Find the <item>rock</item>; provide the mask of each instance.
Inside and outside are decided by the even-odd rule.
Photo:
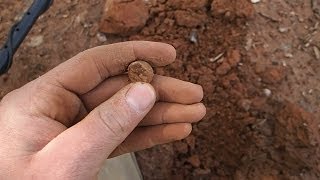
[[[102,20],[100,26],[100,31],[105,33],[123,35],[127,35],[137,31],[141,29],[145,24],[149,17],[149,9],[146,1],[142,0],[135,0],[131,1],[123,0],[108,0],[106,3]]]
[[[186,160],[191,164],[191,165],[195,167],[199,167],[201,163],[198,155],[194,155],[190,157]]]
[[[320,60],[320,51],[318,47],[314,46],[313,48],[315,56],[317,60]]]
[[[96,36],[100,43],[101,41],[102,43],[107,41],[107,40],[106,36],[102,33],[97,33]]]
[[[266,88],[267,89],[263,89],[263,92],[266,97],[270,97],[272,93],[272,91],[271,90]]]
[[[255,4],[260,2],[262,0],[251,0],[251,3]]]
[[[197,44],[198,42],[198,38],[197,31],[193,31],[195,30],[191,31],[189,39],[190,42]]]
[[[44,39],[43,35],[37,35],[39,36],[34,36],[30,38],[30,42],[27,43],[27,46],[31,47],[35,48],[33,47],[37,47],[39,46],[43,43]]]
[[[199,14],[192,11],[177,10],[176,12],[175,10],[175,18],[178,25],[182,26],[191,27],[195,27],[201,25],[206,18],[206,14]]]

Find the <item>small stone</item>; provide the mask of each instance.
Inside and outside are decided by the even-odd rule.
[[[192,31],[190,34],[190,39],[189,37],[190,42],[197,44],[196,43],[198,42],[197,37],[197,32],[196,31]]]
[[[284,57],[285,56],[287,58],[293,58],[293,54],[291,53],[285,53]]]
[[[128,68],[128,75],[131,82],[144,82],[149,83],[152,81],[154,74],[153,69],[150,64],[144,61],[136,61],[132,63],[131,63]]]
[[[314,46],[313,48],[315,56],[317,60],[320,60],[320,51],[318,47]]]
[[[256,4],[254,3],[258,3],[262,0],[251,0],[251,3]]]
[[[285,27],[279,27],[279,32],[284,33],[288,31],[289,29]]]
[[[263,91],[264,95],[268,97],[271,96],[272,92],[270,89],[263,89]]]
[[[44,39],[45,38],[41,35],[37,35],[39,36],[34,36],[30,38],[30,42],[27,43],[27,46],[31,47],[35,48],[33,47],[37,47],[39,46],[43,43]]]
[[[104,35],[106,34],[101,33],[97,33],[96,38],[97,36],[97,39],[101,42],[106,42],[107,40],[106,36]]]

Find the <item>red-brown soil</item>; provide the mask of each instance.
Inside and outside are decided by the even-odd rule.
[[[247,0],[167,0],[149,1],[149,16],[144,27],[125,37],[117,35],[103,35],[98,32],[105,2],[101,0],[65,0],[55,2],[54,6],[39,20],[15,56],[14,64],[9,73],[0,78],[0,97],[44,73],[82,50],[98,45],[127,40],[150,40],[171,43],[177,50],[177,62],[163,69],[157,69],[156,73],[167,75],[200,84],[204,87],[205,95],[204,102],[209,110],[204,120],[195,125],[191,136],[182,141],[157,147],[137,153],[138,161],[145,179],[305,179],[320,179],[319,153],[320,93],[320,62],[315,53],[320,47],[319,16],[319,4],[312,5],[312,1],[287,1],[276,0],[272,2],[265,0],[254,5]],[[6,31],[18,15],[30,1],[8,1],[0,0],[0,39],[2,43],[5,38]]]

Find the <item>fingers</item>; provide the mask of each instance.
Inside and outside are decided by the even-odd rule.
[[[151,85],[155,88],[158,100],[164,102],[169,102],[185,104],[192,104],[197,103],[201,101],[203,97],[203,91],[201,86],[191,83],[168,77],[163,76],[155,75]],[[107,79],[98,86],[91,91],[81,96],[82,100],[89,111],[108,99],[120,89],[130,83],[126,75],[121,75]]]
[[[175,49],[170,45],[162,43],[142,41],[132,41],[130,42],[126,42],[97,47],[92,49],[87,50],[81,53],[52,70],[44,76],[49,81],[60,85],[66,89],[77,94],[84,94],[92,89],[108,77],[120,74],[124,72],[129,64],[137,59],[143,60],[148,62],[154,66],[164,66],[174,61],[176,56]]]
[[[165,103],[161,102],[156,104],[143,120],[141,121],[140,126],[146,126],[163,124],[174,123],[194,123],[199,121],[204,117],[206,113],[206,109],[204,105],[201,103],[199,103],[191,105],[186,105],[170,103]]]
[[[191,124],[187,123],[176,123],[178,124],[157,125],[159,126],[142,127],[138,128],[133,131],[120,146],[117,147],[114,151],[109,157],[110,158],[123,154],[130,152],[138,151],[152,147],[156,145],[167,143],[174,141],[180,140],[186,138],[191,132],[192,128]]]
[[[45,148],[40,151],[39,155],[43,158],[49,158],[50,162],[55,162],[56,165],[63,169],[68,169],[76,167],[80,169],[89,167],[98,171],[105,159],[107,157],[112,153],[117,146],[121,144],[150,110],[155,103],[156,97],[153,87],[148,84],[136,83],[127,86],[121,90],[111,98],[97,107],[87,116],[77,124],[66,130],[48,144]],[[84,179],[88,179],[85,176]]]

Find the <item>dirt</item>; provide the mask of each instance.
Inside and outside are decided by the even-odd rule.
[[[316,0],[305,1],[301,0],[276,0],[271,2],[266,0],[253,4],[245,0],[158,0],[148,1],[148,16],[144,26],[137,29],[130,27],[118,27],[122,30],[133,29],[130,36],[109,34],[105,35],[98,32],[105,4],[104,0],[65,0],[55,2],[54,6],[40,19],[16,54],[13,66],[9,73],[0,78],[0,97],[44,73],[82,50],[98,45],[127,40],[150,40],[171,43],[177,50],[177,59],[175,63],[165,68],[157,68],[155,72],[200,84],[204,87],[205,95],[204,101],[208,112],[204,120],[194,125],[192,135],[185,140],[152,148],[137,153],[137,158],[145,179],[320,179],[319,157],[320,97],[320,62],[317,58],[316,49],[320,49],[319,20],[319,5]],[[0,42],[4,41],[6,33],[10,26],[30,1],[8,1],[0,0]],[[135,3],[136,0],[121,3]]]
[[[104,9],[104,14],[101,21],[100,28],[103,32],[110,33],[116,33],[120,35],[126,35],[135,32],[143,27],[148,19],[149,15],[148,7],[146,3],[147,1],[136,0],[132,1],[124,0],[114,0],[110,1],[106,1],[106,5]]]
[[[144,82],[149,83],[152,81],[154,74],[153,69],[150,64],[144,61],[136,61],[132,63],[128,66],[128,76],[131,82]]]

